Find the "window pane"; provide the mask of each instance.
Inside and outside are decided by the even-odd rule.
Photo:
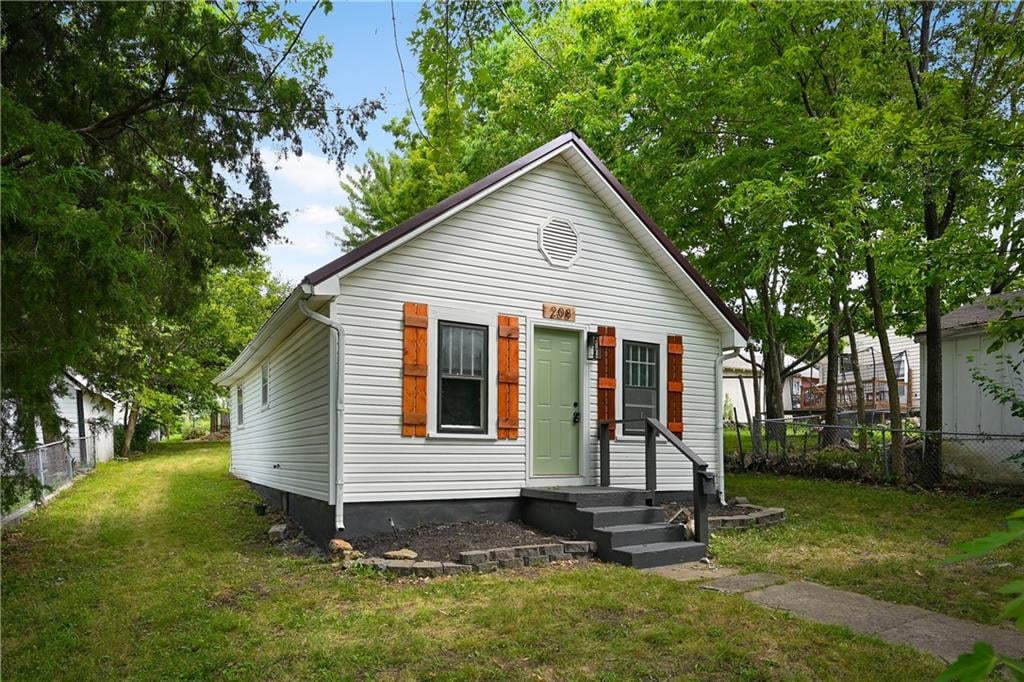
[[[484,376],[485,352],[485,329],[481,327],[441,323],[439,327],[440,334],[439,353],[440,371],[442,375],[474,377]]]
[[[628,420],[641,420],[647,417],[659,418],[658,407],[659,345],[653,344],[623,341],[623,354],[623,419]],[[645,429],[643,421],[628,421],[622,425],[625,434],[643,434]]]
[[[440,423],[442,427],[460,427],[483,428],[483,391],[486,384],[480,379],[441,378],[440,383]]]

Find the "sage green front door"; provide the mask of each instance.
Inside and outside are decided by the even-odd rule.
[[[557,475],[574,476],[579,475],[580,435],[579,412],[580,362],[579,351],[580,341],[579,332],[559,329],[536,327],[534,331],[533,355],[532,440],[533,474],[537,476]]]

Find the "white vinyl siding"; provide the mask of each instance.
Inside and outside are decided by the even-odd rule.
[[[264,365],[256,367],[241,380],[244,419],[233,425],[231,443],[231,471],[238,477],[251,482],[325,501],[329,499],[330,486],[329,447],[329,371],[330,347],[327,327],[311,321],[305,321],[269,355]],[[268,400],[273,409],[261,409],[259,402],[262,390],[263,367],[269,368]],[[232,390],[234,413],[238,415],[237,392]]]
[[[344,277],[336,303],[346,332],[345,365],[344,502],[358,502],[518,496],[528,481],[526,428],[529,423],[526,378],[531,340],[526,319],[540,320],[544,302],[576,306],[576,322],[594,331],[597,325],[609,325],[662,339],[670,333],[684,336],[684,440],[716,470],[718,465],[717,390],[716,362],[723,342],[717,330],[657,265],[619,221],[564,161],[553,159],[399,247]],[[518,440],[401,438],[402,304],[408,301],[482,313],[495,320],[500,313],[520,317],[520,427]],[[570,218],[585,247],[572,267],[553,267],[538,248],[538,226],[554,214]],[[644,487],[643,439],[627,439],[612,444],[612,485]],[[659,445],[659,488],[665,491],[690,489],[690,464],[669,445]],[[582,360],[588,372],[587,476],[597,480],[596,362]],[[427,356],[437,363],[433,346]]]
[[[911,391],[911,409],[916,412],[920,406],[921,384],[918,370],[920,365],[920,348],[913,338],[900,336],[890,329],[888,337],[891,352],[898,373],[902,362],[903,377],[908,376],[907,372],[909,368]],[[878,338],[865,333],[856,333],[855,338],[857,345],[861,376],[863,381],[868,385],[874,380],[879,392],[887,391],[885,371]],[[840,364],[839,382],[853,382],[853,375],[846,365]],[[827,379],[827,359],[821,363],[822,384]],[[844,352],[849,353],[848,337],[844,335],[842,339],[845,345]],[[846,366],[847,372],[841,371]]]

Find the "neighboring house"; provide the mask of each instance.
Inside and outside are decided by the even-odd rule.
[[[751,412],[755,412],[753,378],[749,355],[750,350],[735,356],[727,357],[723,362],[723,390],[726,402],[726,412],[724,416],[727,421],[734,420],[733,407],[741,424],[748,424],[752,416]],[[803,395],[818,384],[821,372],[815,367],[809,367],[791,376],[784,381],[783,394],[784,410],[787,414],[803,410]],[[755,360],[758,364],[758,376],[760,401],[755,411],[763,416],[765,409],[765,403],[762,354],[755,351]],[[796,358],[786,355],[783,359],[787,366],[795,362]]]
[[[113,431],[115,402],[112,398],[95,388],[87,379],[73,371],[69,370],[64,373],[62,389],[54,396],[58,415],[65,423],[65,436],[69,439],[71,455],[76,462],[92,465],[111,459],[114,453]],[[41,427],[37,426],[37,442],[43,443],[44,439]]]
[[[585,144],[569,132],[306,276],[217,382],[230,389],[232,405],[231,471],[288,512],[321,542],[343,529],[347,538],[441,520],[523,518],[523,489],[540,487],[553,494],[599,483],[598,420],[656,416],[708,464],[722,493],[722,351],[743,346],[747,332],[735,316]],[[618,424],[610,450],[610,481],[635,497],[645,485],[643,424]],[[691,463],[662,438],[657,449],[657,489],[683,495],[692,490]]]
[[[865,394],[865,403],[869,419],[883,418],[889,411],[889,392],[881,350],[878,337],[863,333],[855,333],[860,371]],[[920,383],[917,373],[920,360],[920,350],[913,337],[898,336],[891,328],[888,333],[888,340],[898,381],[901,406],[904,414],[918,414],[920,410]],[[841,355],[841,362],[838,373],[838,402],[841,413],[857,410],[856,392],[851,351],[848,347]],[[820,371],[821,383],[805,393],[804,408],[812,413],[824,411],[826,385],[828,376],[827,359],[822,362]]]
[[[987,351],[993,340],[987,334],[987,324],[998,318],[1003,309],[990,304],[1024,298],[1024,290],[992,296],[984,296],[943,316],[941,320],[942,332],[942,363],[943,433],[948,434],[944,439],[943,451],[945,472],[993,482],[1024,482],[1024,466],[1007,460],[1008,456],[1024,450],[1024,420],[1013,416],[1008,405],[999,403],[983,391],[981,386],[974,378],[975,371],[1015,390],[1017,396],[1024,396],[1024,377],[1012,370],[1011,363],[1021,362],[1024,351],[1020,342],[1006,346],[992,354]],[[923,329],[914,334],[920,348],[920,376],[926,380],[927,352]],[[1024,300],[1015,307],[1015,318],[1024,317]],[[922,380],[922,395],[926,395],[927,382]],[[996,436],[996,438],[980,438],[976,435]],[[935,428],[925,422],[925,429]],[[922,404],[922,416],[927,405]]]

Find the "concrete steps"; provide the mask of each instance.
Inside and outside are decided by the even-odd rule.
[[[524,518],[530,525],[562,535],[595,541],[597,547],[597,556],[604,560],[638,568],[648,568],[701,559],[706,556],[706,545],[688,540],[682,525],[667,523],[661,507],[647,505],[650,496],[645,490],[585,487],[523,489]]]

